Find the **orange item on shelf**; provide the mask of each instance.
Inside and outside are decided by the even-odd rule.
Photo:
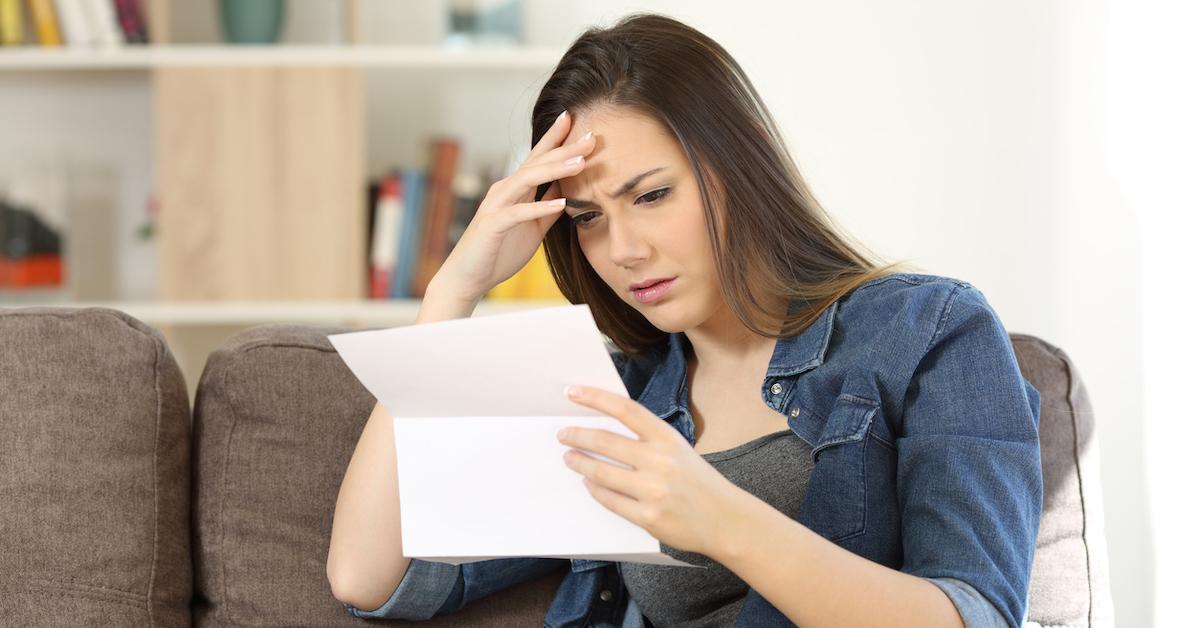
[[[15,287],[54,286],[63,284],[63,270],[62,257],[58,255],[31,255],[17,260],[0,257],[0,286]]]

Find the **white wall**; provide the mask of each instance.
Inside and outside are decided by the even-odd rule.
[[[1156,0],[1111,0],[1108,21],[1109,79],[1105,90],[1108,149],[1106,155],[1122,196],[1137,216],[1141,253],[1142,360],[1144,385],[1147,477],[1153,537],[1157,540],[1154,617],[1160,627],[1195,624],[1195,570],[1200,558],[1200,544],[1194,532],[1198,516],[1194,444],[1200,441],[1200,423],[1190,397],[1200,371],[1195,362],[1200,348],[1200,328],[1196,324],[1194,291],[1196,236],[1200,231],[1200,193],[1195,184],[1200,167],[1200,80],[1200,42],[1193,31],[1200,22],[1200,7],[1194,3]]]

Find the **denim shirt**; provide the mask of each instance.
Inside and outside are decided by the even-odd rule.
[[[981,292],[964,281],[932,275],[900,273],[869,281],[825,309],[803,333],[777,341],[761,387],[762,402],[785,416],[792,431],[811,446],[814,465],[799,512],[786,514],[834,544],[870,560],[934,583],[948,595],[968,626],[1020,625],[1025,618],[1029,581],[1042,503],[1042,480],[1038,434],[1040,394],[1020,373],[1007,331]],[[352,616],[421,619],[457,611],[469,602],[566,566],[562,558],[507,558],[454,565],[415,560],[389,600],[371,612],[344,604]],[[545,616],[546,627],[643,625],[612,561],[573,560]],[[685,334],[671,333],[665,350],[635,358],[612,354],[630,396],[696,443],[688,401]],[[737,627],[793,625],[768,601],[751,588],[738,615]]]

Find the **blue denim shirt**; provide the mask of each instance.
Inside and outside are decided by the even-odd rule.
[[[1006,329],[981,292],[966,282],[940,276],[900,273],[869,281],[827,308],[804,333],[777,341],[760,391],[763,402],[784,415],[794,433],[813,447],[814,466],[800,510],[788,515],[830,541],[874,562],[926,579],[944,590],[969,626],[1020,625],[1026,616],[1027,594],[1042,503],[1042,483],[1038,429],[1040,393],[1021,375]],[[415,560],[388,602],[371,612],[345,605],[355,617],[426,618],[459,610],[469,602],[565,566],[563,559],[513,558],[452,565]],[[545,617],[545,626],[641,626],[641,618],[623,586],[615,563],[574,559]],[[631,396],[695,443],[694,422],[689,414],[684,333],[672,333],[665,351],[633,359],[614,353],[614,361]],[[753,588],[743,603],[736,627],[793,625]]]

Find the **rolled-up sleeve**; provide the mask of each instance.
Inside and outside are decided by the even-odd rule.
[[[348,613],[353,616],[363,618],[397,618],[415,620],[422,620],[432,618],[445,603],[461,580],[461,565],[456,565],[412,559],[404,576],[388,600],[375,610],[365,610],[343,603]]]
[[[1007,625],[1004,616],[985,598],[969,584],[952,578],[927,578],[927,580],[942,590],[955,606],[966,628],[1003,628]]]
[[[459,611],[469,603],[540,576],[548,575],[565,567],[568,561],[562,559],[519,557],[467,562],[457,565],[412,559],[407,572],[389,599],[376,609],[368,611],[343,603],[348,613],[360,618],[392,618],[422,620]]]
[[[959,608],[979,609],[969,593],[979,594],[1000,614],[1004,625],[1019,626],[1025,614],[1028,588],[1042,505],[1042,480],[1038,430],[1040,394],[1022,377],[1006,330],[982,294],[969,284],[959,284],[946,297],[934,332],[915,370],[905,397],[901,431],[897,438],[897,481],[904,560],[902,571],[935,581]],[[955,581],[969,585],[969,590],[951,585]]]

